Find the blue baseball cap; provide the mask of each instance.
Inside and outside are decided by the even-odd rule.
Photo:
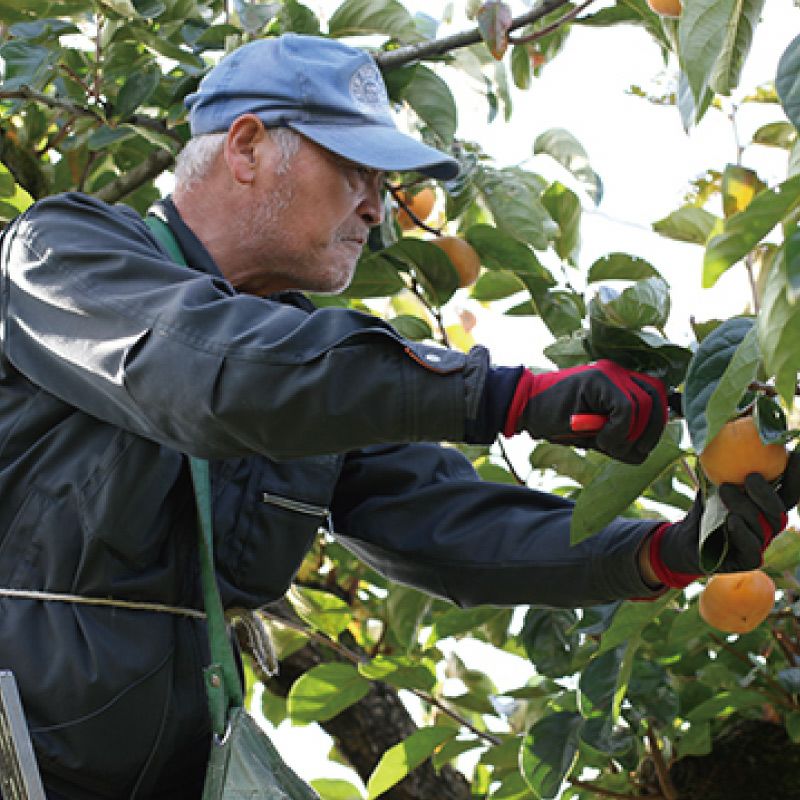
[[[192,135],[226,131],[237,117],[249,113],[257,115],[267,127],[287,126],[334,153],[367,167],[387,171],[416,171],[437,179],[447,180],[456,177],[460,166],[455,159],[399,131],[392,118],[385,84],[375,61],[365,52],[332,39],[288,33],[275,38],[257,40],[244,45],[227,55],[205,75],[195,92],[185,98]]]

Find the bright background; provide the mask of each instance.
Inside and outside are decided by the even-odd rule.
[[[674,62],[665,66],[658,47],[642,28],[628,26],[600,29],[575,26],[563,51],[526,93],[513,89],[513,116],[508,124],[499,119],[487,125],[487,104],[470,85],[451,85],[460,108],[458,136],[478,142],[503,166],[524,163],[549,178],[558,178],[575,190],[574,181],[547,157],[531,158],[535,136],[552,127],[566,128],[585,146],[592,166],[604,182],[604,197],[598,209],[585,197],[580,266],[585,271],[597,257],[619,250],[643,257],[657,268],[672,286],[673,310],[667,333],[674,341],[689,341],[689,319],[723,318],[742,311],[743,298],[750,297],[744,270],[733,268],[712,289],[704,290],[700,284],[702,248],[658,237],[650,226],[682,205],[690,181],[711,169],[721,170],[736,157],[734,129],[725,113],[711,109],[689,136],[684,132],[677,108],[656,105],[627,92],[633,82],[653,95],[662,95],[674,86],[678,69]],[[495,363],[548,365],[540,350],[551,341],[538,319],[507,317],[482,307],[464,295],[450,302],[453,322],[459,308],[470,308],[479,319],[472,335],[493,352]],[[768,0],[740,85],[744,90],[730,98],[735,103],[757,86],[773,81],[779,56],[800,30],[800,11],[788,0]],[[317,726],[295,727],[285,721],[272,735],[286,760],[307,779],[340,777],[361,785],[352,771],[326,761],[332,740]],[[501,691],[521,686],[533,673],[530,663],[476,643],[461,643],[457,652],[467,665],[489,672]],[[771,186],[786,178],[786,151],[756,146],[746,149],[743,164],[756,170]],[[783,118],[776,105],[744,104],[737,115],[738,139],[745,145],[760,125]],[[446,3],[403,1],[410,10],[441,16]],[[473,26],[456,14],[453,24],[439,30],[440,36]],[[320,13],[330,13],[337,3],[316,3]],[[515,16],[526,9],[521,3],[512,4]],[[573,271],[574,284],[580,285],[580,271]]]

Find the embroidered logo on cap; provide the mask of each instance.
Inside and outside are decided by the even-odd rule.
[[[388,97],[382,77],[374,62],[365,63],[356,70],[351,77],[349,87],[351,97],[360,110],[369,114],[378,114],[385,113],[388,103]]]

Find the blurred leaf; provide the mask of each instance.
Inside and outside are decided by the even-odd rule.
[[[559,182],[555,180],[542,195],[542,201],[545,207],[559,227],[559,233],[556,237],[553,244],[555,251],[562,259],[567,260],[574,264],[577,259],[580,243],[581,204],[576,194]]]
[[[760,692],[743,689],[722,690],[709,700],[697,706],[687,714],[687,718],[692,724],[699,722],[713,719],[722,715],[727,715],[747,709],[762,706],[765,700],[764,695]]]
[[[795,570],[800,563],[800,532],[793,528],[789,528],[772,540],[765,553],[763,567],[767,571],[782,572],[786,570]]]
[[[430,608],[432,603],[432,597],[410,587],[398,584],[393,586],[387,598],[387,622],[392,633],[402,648],[407,651],[416,647],[420,624]]]
[[[511,71],[514,84],[518,89],[525,90],[529,89],[531,84],[531,58],[528,49],[526,45],[515,45],[512,49],[511,62]]]
[[[520,755],[520,767],[525,780],[538,798],[556,798],[563,782],[577,761],[581,731],[585,723],[581,715],[575,712],[560,711],[544,717],[532,726],[523,740]]]
[[[658,271],[647,261],[639,257],[620,252],[614,252],[598,259],[590,266],[587,277],[589,283],[605,280],[637,280],[652,277],[659,277]]]
[[[445,743],[437,749],[432,758],[432,762],[435,770],[439,771],[446,764],[451,762],[463,753],[471,751],[484,746],[484,742],[476,738],[474,739],[453,739]]]
[[[796,129],[800,129],[800,36],[796,36],[792,41],[782,55],[779,61],[775,82],[775,86],[785,113]]]
[[[526,288],[517,275],[510,272],[493,270],[482,274],[471,290],[471,297],[479,301],[492,301],[502,299],[524,290]]]
[[[577,178],[596,205],[601,201],[603,189],[601,179],[590,166],[587,153],[582,146],[572,134],[561,128],[552,128],[539,135],[534,143],[534,154],[547,153]]]
[[[744,62],[751,48],[754,30],[759,21],[765,0],[736,0],[734,11],[726,30],[720,53],[709,80],[709,84],[718,94],[729,95],[738,85]]]
[[[704,209],[689,205],[681,208],[653,224],[654,231],[667,238],[701,245],[705,245],[716,225],[720,222],[719,218]]]
[[[534,469],[552,469],[560,476],[569,478],[582,485],[588,483],[597,472],[598,466],[590,456],[582,456],[571,447],[547,442],[543,442],[536,445],[530,455],[529,462]]]
[[[598,532],[626,510],[665,469],[683,455],[680,445],[682,434],[682,422],[674,421],[667,424],[659,443],[650,453],[643,464],[633,465],[610,460],[601,468],[591,482],[585,487],[576,500],[570,528],[570,541],[574,545]]]
[[[800,176],[794,176],[773,189],[767,189],[756,195],[746,210],[735,214],[725,220],[722,231],[711,238],[707,244],[703,268],[703,287],[708,288],[714,285],[720,276],[755,247],[786,215],[800,204]]]
[[[753,415],[760,438],[766,444],[785,444],[791,440],[792,435],[787,429],[787,419],[783,410],[777,401],[771,397],[760,395],[756,398]],[[754,338],[757,331],[753,330]]]
[[[354,666],[344,663],[323,663],[312,668],[297,679],[290,689],[287,699],[287,707],[290,718],[297,724],[325,721],[334,717],[342,711],[360,700],[368,693],[371,687],[370,682],[359,674]]]
[[[396,0],[346,0],[332,14],[328,23],[329,34],[334,37],[341,37],[374,34],[382,34],[404,41],[417,41],[420,37],[413,18],[405,7]]]
[[[367,298],[389,296],[405,287],[405,282],[394,265],[385,259],[384,255],[389,253],[391,247],[376,254],[362,254],[358,262],[354,277],[347,289],[342,293],[342,297]]]
[[[544,348],[543,353],[553,364],[562,369],[588,363],[592,360],[585,346],[586,332],[582,329],[559,337],[551,344]]]
[[[248,2],[245,0],[234,0],[233,5],[242,27],[247,34],[256,34],[266,27],[269,22],[274,18],[280,8],[280,3],[264,3]]]
[[[127,79],[120,90],[114,103],[114,116],[120,120],[125,120],[150,98],[157,87],[161,78],[161,70],[155,65],[149,65]]]
[[[639,637],[647,626],[655,619],[671,604],[675,601],[676,596],[680,594],[680,590],[669,590],[662,595],[653,599],[649,602],[626,602],[621,605],[615,614],[612,624],[603,635],[596,656],[608,651]]]
[[[385,752],[370,776],[367,784],[368,800],[373,800],[395,785],[414,769],[430,757],[443,744],[456,736],[459,730],[450,726],[433,726],[419,729],[402,741]]]
[[[731,418],[746,385],[741,385],[745,375],[753,375],[747,379],[747,384],[754,378],[754,344],[751,337],[733,367],[728,371],[735,354],[753,328],[753,319],[735,317],[723,322],[701,342],[691,360],[687,372],[684,390],[683,405],[691,441],[696,451],[701,453],[710,437],[712,423],[716,432]],[[724,387],[716,396],[712,409],[713,419],[709,421],[708,412],[709,402],[720,384]],[[723,377],[728,372],[723,385]]]
[[[790,301],[790,287],[786,270],[786,264],[783,249],[774,260],[767,277],[762,299],[762,306],[757,319],[759,341],[763,355],[767,374],[776,377],[776,387],[788,408],[793,404],[800,357],[800,304]]]
[[[455,101],[445,81],[429,68],[421,65],[417,65],[412,79],[406,86],[402,96],[422,121],[426,123],[438,136],[445,145],[449,145],[453,140],[457,124],[458,113]]]
[[[476,607],[463,609],[455,608],[448,611],[435,620],[425,645],[426,650],[435,645],[440,639],[450,636],[457,636],[468,632],[479,626],[484,624],[496,616],[502,613],[502,609],[492,606],[474,606]]]
[[[749,206],[756,194],[767,188],[765,183],[760,179],[755,171],[738,165],[728,164],[723,172],[721,186],[723,209],[726,218],[744,210]]]
[[[601,712],[607,714],[611,711],[617,691],[619,677],[625,652],[625,646],[621,645],[616,648],[610,649],[591,659],[581,672],[578,685],[580,693],[580,703],[581,713],[586,717],[592,716]]]
[[[662,329],[668,320],[670,308],[669,285],[660,277],[642,279],[620,293],[608,287],[601,287],[592,303],[592,313],[601,315],[604,321],[621,328],[636,330],[650,326]]]
[[[317,793],[321,800],[363,800],[363,796],[360,790],[355,786],[349,782],[342,779],[324,778],[319,778],[310,781],[310,785]]]
[[[17,90],[26,86],[36,90],[41,90],[50,79],[56,61],[58,57],[58,50],[20,40],[11,40],[0,46],[0,60],[4,63],[2,75],[2,84],[5,91]]]
[[[511,9],[501,0],[488,0],[481,5],[476,17],[481,36],[493,57],[497,60],[502,59],[508,46],[508,35],[512,20]]]

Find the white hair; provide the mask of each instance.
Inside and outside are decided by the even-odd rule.
[[[192,137],[178,154],[174,171],[175,183],[185,189],[206,176],[220,153],[228,132],[218,132],[199,135]],[[288,127],[275,127],[267,129],[272,139],[279,149],[281,158],[277,170],[279,175],[285,174],[289,167],[289,163],[299,148],[301,136]]]

